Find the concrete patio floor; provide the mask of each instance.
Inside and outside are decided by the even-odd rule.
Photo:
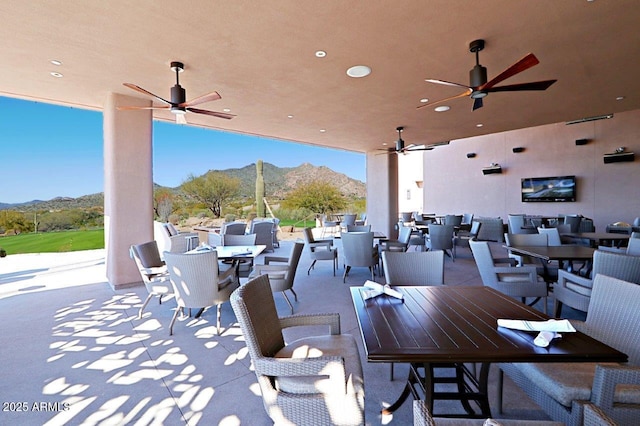
[[[266,425],[272,424],[264,409],[257,384],[238,324],[229,303],[222,306],[222,335],[215,335],[215,309],[207,310],[200,319],[177,320],[173,336],[169,336],[168,327],[176,303],[170,299],[160,305],[155,298],[148,306],[142,319],[137,320],[137,312],[147,293],[142,285],[127,290],[113,291],[105,279],[104,250],[56,254],[12,255],[0,260],[0,362],[2,366],[0,424],[43,425],[149,425]],[[381,417],[379,409],[392,403],[403,389],[406,366],[396,365],[396,380],[389,381],[389,364],[366,363],[348,287],[361,284],[370,276],[366,268],[353,268],[344,285],[341,274],[333,276],[330,262],[321,262],[307,275],[310,260],[304,251],[294,285],[300,300],[294,303],[295,313],[340,312],[343,333],[354,334],[360,345],[365,381],[367,424],[412,425],[411,403],[407,402],[392,416]],[[445,258],[445,281],[447,285],[482,285],[469,249],[461,247],[455,262]],[[546,419],[546,415],[506,378],[505,414],[495,417]],[[497,368],[491,368],[491,403],[495,408]],[[286,315],[290,312],[281,295],[275,294],[279,314]],[[288,255],[292,243],[285,240],[275,254]],[[447,402],[446,409],[461,410],[458,403]],[[494,249],[503,250],[499,244]]]

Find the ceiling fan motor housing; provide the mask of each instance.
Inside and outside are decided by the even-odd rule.
[[[487,68],[478,64],[471,69],[469,73],[470,79],[470,87],[475,88],[484,85],[487,81]]]
[[[176,110],[185,111],[184,107],[177,106],[186,102],[186,92],[184,88],[178,84],[175,84],[171,89],[171,102],[172,104],[171,109],[172,111]]]

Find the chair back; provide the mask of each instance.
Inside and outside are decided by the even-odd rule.
[[[371,228],[371,225],[347,225],[347,232],[370,232]]]
[[[343,254],[346,266],[367,267],[371,267],[377,264],[377,260],[373,255],[373,232],[348,232],[340,234],[343,247]]]
[[[304,248],[304,243],[300,242],[295,242],[293,246],[287,262],[287,270],[282,279],[271,279],[271,287],[272,291],[284,291],[293,287],[294,282],[297,269],[302,252]]]
[[[472,224],[474,215],[469,213],[464,213],[463,215],[462,224]]]
[[[626,250],[626,254],[629,255],[636,256],[640,256],[640,238],[630,238],[628,242],[628,245]]]
[[[421,286],[444,285],[444,252],[441,250],[418,252],[398,252],[382,251],[383,266],[385,277],[387,284],[396,286],[400,285]]]
[[[514,234],[528,234],[535,233],[535,228],[529,227],[530,228],[525,227],[525,214],[508,214],[508,223],[509,233]]]
[[[535,246],[539,247],[548,245],[548,236],[545,234],[517,234],[505,233],[504,235],[507,246]],[[513,254],[510,251],[509,257],[517,259],[520,265],[533,263],[538,264],[539,262],[531,257]]]
[[[494,263],[490,248],[488,242],[484,241],[479,241],[471,239],[469,243],[474,259],[484,285],[491,286],[490,284],[497,282],[497,277],[493,271]]]
[[[268,276],[260,275],[240,287],[233,292],[230,299],[233,310],[240,325],[250,356],[254,362],[266,357],[273,357],[278,351],[284,347],[284,340]]]
[[[224,224],[221,230],[221,235],[244,235],[246,232],[246,224],[242,222],[231,222]]]
[[[148,242],[131,246],[130,251],[130,255],[134,260],[140,269],[145,268],[149,268],[160,267],[165,265],[160,256],[157,243],[154,239]]]
[[[471,238],[475,238],[478,236],[482,223],[478,221],[472,221],[471,223],[471,227],[469,233],[469,237]]]
[[[570,232],[574,233],[579,232],[580,226],[580,224],[582,220],[582,216],[578,215],[566,215],[564,218],[564,224],[566,224],[570,226]]]
[[[164,255],[171,282],[174,289],[175,297],[178,306],[198,308],[212,306],[222,302],[218,299],[218,259],[216,250],[212,250],[188,254],[165,252]]]
[[[409,242],[412,234],[412,228],[408,226],[401,226],[399,230],[398,241],[399,242],[403,244],[408,245]]]
[[[428,227],[429,231],[428,244],[430,250],[449,250],[453,248],[454,240],[453,241],[454,233],[454,225],[448,225],[430,224]]]
[[[460,226],[462,224],[463,216],[461,215],[451,215],[449,214],[445,216],[444,223],[446,225]]]
[[[274,251],[273,242],[273,231],[274,225],[272,221],[254,221],[251,225],[250,230],[250,234],[255,234],[255,245],[266,245],[265,251]]]
[[[402,212],[400,215],[402,222],[411,222],[413,218],[413,212]]]
[[[241,235],[231,234],[223,234],[222,237],[222,246],[243,246],[256,245],[256,240],[257,234],[245,234]]]
[[[543,234],[547,235],[547,246],[561,246],[562,244],[560,234],[558,228],[546,228],[538,227],[537,229],[539,234]]]
[[[307,227],[302,230],[302,231],[305,242],[305,243],[310,244],[315,242],[315,240],[312,232],[312,228],[308,227]]]
[[[640,334],[640,311],[637,306],[640,299],[640,286],[636,283],[629,282],[601,274],[595,276],[586,322],[590,336],[628,355],[630,365],[640,366],[640,347],[637,342],[637,338]]]
[[[346,226],[344,227],[351,225],[355,225],[357,214],[345,214],[341,223],[341,226]]]
[[[640,256],[629,255],[622,253],[618,253],[600,250],[595,250],[593,258],[593,263],[592,276],[594,277],[600,274],[612,277],[633,283],[640,284]]]

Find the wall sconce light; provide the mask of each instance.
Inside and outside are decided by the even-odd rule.
[[[415,181],[417,187],[419,188],[423,188],[423,181]]]
[[[574,141],[577,146],[580,146],[585,145],[589,143],[589,139],[578,139]]]
[[[604,154],[603,160],[605,164],[619,162],[633,162],[635,158],[634,152],[626,152],[624,147],[618,147],[614,153],[610,153]]]
[[[523,147],[515,147],[513,148],[512,149],[513,153],[521,153],[525,151],[525,148]]]
[[[467,158],[472,158],[476,157],[476,153],[472,152],[468,153],[466,155]]]
[[[502,173],[502,169],[500,165],[496,163],[491,163],[490,167],[483,168],[482,171],[484,175],[493,174],[500,174]]]

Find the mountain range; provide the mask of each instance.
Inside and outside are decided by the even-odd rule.
[[[336,172],[325,166],[315,166],[309,163],[304,163],[296,167],[281,168],[266,162],[263,165],[263,175],[265,183],[265,198],[282,199],[286,194],[298,185],[312,182],[317,180],[330,182],[339,189],[344,196],[352,199],[366,197],[366,186],[364,182],[349,177],[344,174]],[[34,200],[26,202],[13,204],[0,202],[0,210],[7,209],[14,209],[23,211],[81,209],[95,207],[102,207],[104,203],[104,193],[96,193],[75,198],[69,197],[57,197],[50,200]],[[240,180],[240,196],[244,198],[251,198],[255,196],[256,164],[253,163],[244,167],[221,170],[210,170],[224,173]],[[170,188],[177,191],[180,187]],[[161,186],[154,184],[156,188]]]

